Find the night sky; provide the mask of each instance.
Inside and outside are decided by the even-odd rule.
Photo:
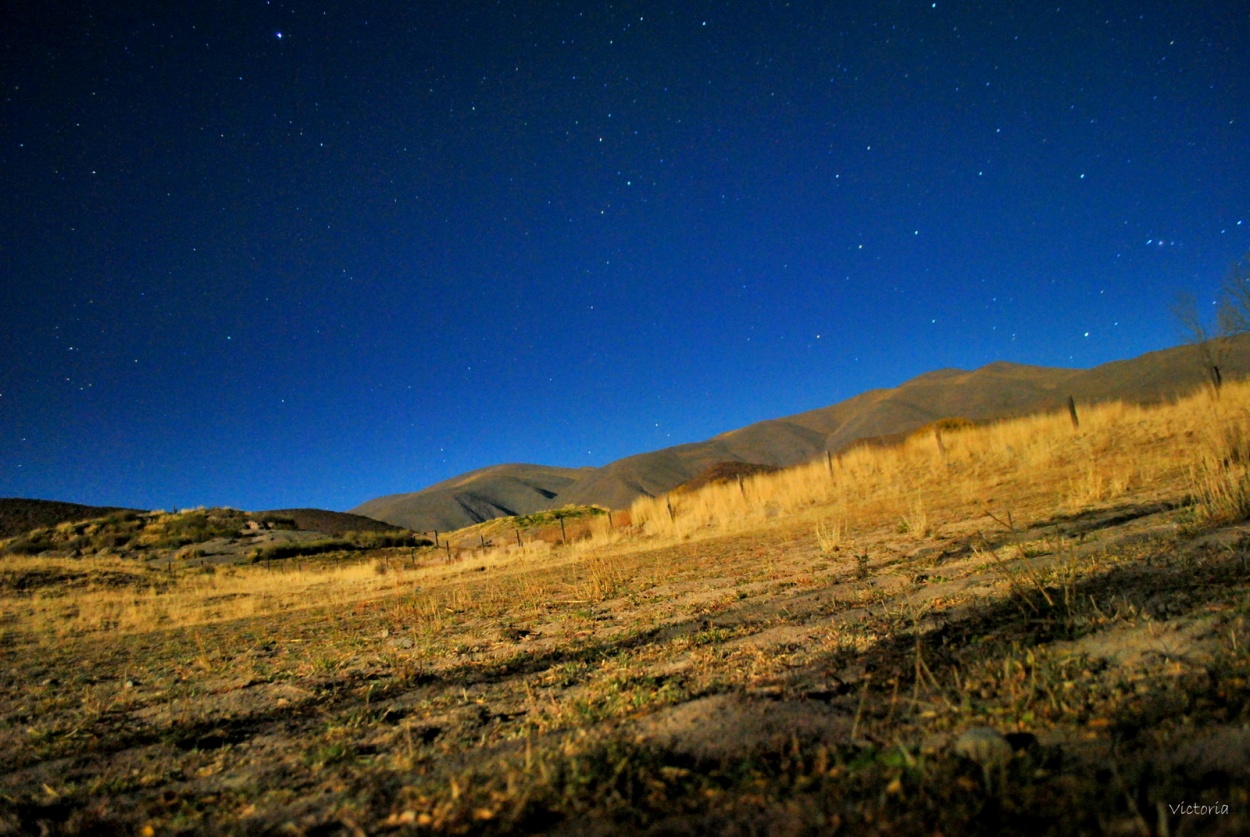
[[[588,466],[828,404],[941,367],[973,368],[994,360],[1083,368],[1179,343],[1169,306],[1178,291],[1193,293],[1206,308],[1233,262],[1250,251],[1250,19],[1245,2],[1096,2],[582,3],[72,2],[4,3],[0,145],[0,495],[139,507],[348,508],[380,494],[416,490],[469,469],[505,462]]]

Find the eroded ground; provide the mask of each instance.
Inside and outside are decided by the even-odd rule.
[[[536,569],[490,567],[346,608],[316,608],[207,626],[122,635],[92,633],[53,644],[10,631],[0,652],[0,832],[139,833],[777,833],[1244,833],[1250,830],[1250,533],[1242,526],[1196,532],[1185,525],[1186,510],[1156,501],[1120,500],[1074,516],[1041,515],[1020,524],[986,507],[920,535],[882,526],[822,553],[809,523],[782,525],[760,533],[626,552],[608,550]]]

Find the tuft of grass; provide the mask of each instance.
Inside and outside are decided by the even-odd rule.
[[[827,558],[833,557],[841,548],[846,539],[848,532],[846,524],[836,520],[832,520],[816,524],[815,535],[821,554]]]
[[[931,534],[929,519],[923,500],[918,496],[913,502],[908,513],[904,515],[898,529],[899,534],[907,534],[920,540]]]
[[[1250,415],[1245,411],[1238,411],[1230,415],[1220,415],[1204,436],[1195,461],[1190,467],[1189,474],[1198,525],[1208,526],[1239,522],[1250,518],[1250,432],[1246,430]]]

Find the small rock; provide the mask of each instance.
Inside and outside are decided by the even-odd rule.
[[[1005,779],[1007,765],[1015,755],[1012,746],[1003,735],[989,727],[974,727],[964,732],[955,742],[954,749],[957,754],[978,764],[981,768],[986,788],[989,793],[994,794],[996,786],[1001,787]]]
[[[974,727],[964,732],[955,742],[954,749],[956,753],[977,763],[985,770],[996,769],[1005,765],[1014,756],[1014,750],[1003,735],[990,727]]]
[[[933,755],[947,748],[950,743],[950,736],[945,733],[933,733],[926,736],[921,742],[919,746],[920,753],[927,755]]]
[[[415,643],[410,637],[398,637],[391,640],[388,644],[392,647],[400,649],[411,649]]]
[[[125,689],[132,689],[136,688],[141,685],[140,681],[134,678],[129,678],[125,680],[123,685]]]

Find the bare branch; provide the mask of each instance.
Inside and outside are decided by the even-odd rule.
[[[1197,351],[1201,362],[1217,397],[1221,388],[1222,379],[1216,354],[1215,341],[1204,323],[1195,299],[1190,293],[1177,293],[1171,311],[1187,340]]]
[[[1250,331],[1250,253],[1233,265],[1222,286],[1217,312],[1217,324],[1220,336],[1229,336]]]

